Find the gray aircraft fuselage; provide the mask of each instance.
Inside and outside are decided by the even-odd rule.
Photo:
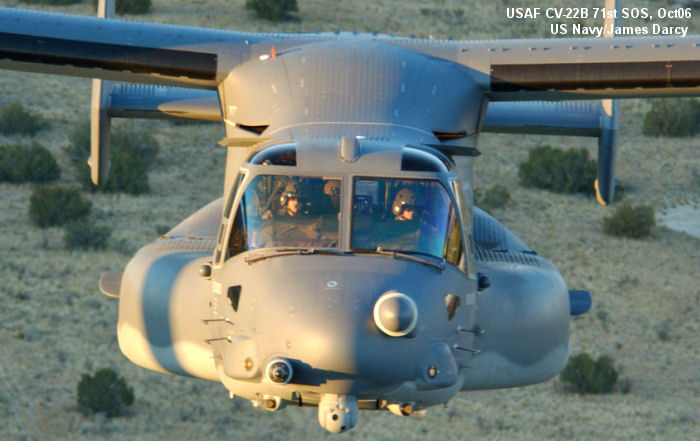
[[[255,164],[245,161],[227,202],[216,201],[157,241],[138,252],[124,272],[120,297],[119,340],[123,351],[133,362],[152,369],[222,381],[229,391],[274,411],[287,404],[323,406],[324,397],[353,397],[348,410],[388,408],[404,415],[447,401],[459,390],[502,388],[537,383],[556,375],[567,363],[570,307],[567,287],[556,268],[528,248],[493,218],[477,209],[472,230],[472,210],[461,194],[453,165],[438,153],[394,143],[366,139],[354,140],[357,150],[353,161],[343,160],[338,140],[319,138],[287,143],[295,152],[295,165],[261,164],[258,156],[281,146],[275,143],[251,156]],[[449,262],[446,256],[398,249],[395,254],[359,244],[362,198],[382,198],[392,187],[369,193],[364,184],[377,182],[432,183],[459,221],[459,256]],[[341,195],[335,222],[331,227],[332,242],[314,246],[305,239],[231,252],[240,211],[252,212],[250,194],[259,180],[281,178],[339,180]],[[372,312],[380,299],[390,293],[401,293],[415,304],[416,325],[405,335],[393,336],[383,332]],[[271,381],[266,369],[274,360],[286,360],[293,371],[290,381],[281,384]],[[478,292],[476,274],[490,278],[491,286]],[[381,230],[386,222],[373,214],[371,229]],[[212,265],[209,279],[196,274],[202,265]],[[188,235],[213,238],[218,235],[217,242],[188,239]],[[414,155],[413,170],[406,170],[406,156]],[[220,229],[215,220],[222,210],[226,206]],[[324,424],[330,431],[340,431],[341,425]],[[256,221],[255,214],[247,216],[249,225]],[[391,196],[373,205],[384,206]],[[342,420],[347,428],[355,424]]]

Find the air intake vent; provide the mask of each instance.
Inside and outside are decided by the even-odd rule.
[[[241,293],[242,289],[240,285],[238,285],[229,287],[228,291],[227,296],[234,311],[237,311]]]
[[[446,172],[448,169],[447,165],[435,156],[427,152],[412,148],[405,147],[402,155],[401,170],[406,171]]]
[[[237,122],[236,126],[241,129],[249,132],[255,134],[260,135],[270,126],[268,125],[246,125],[238,123]]]

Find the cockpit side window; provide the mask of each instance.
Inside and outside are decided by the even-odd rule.
[[[246,223],[247,217],[246,203],[245,198],[243,198],[234,218],[232,230],[229,238],[229,242],[227,254],[227,258],[235,255],[247,250],[247,227]]]
[[[227,251],[227,258],[251,249],[275,247],[333,248],[338,246],[339,232],[341,189],[341,179],[314,177],[259,175],[251,181],[242,197],[234,218]]]
[[[459,227],[459,219],[454,209],[450,210],[448,222],[448,228],[446,233],[446,237],[444,253],[446,260],[455,265],[458,265],[462,255],[462,238],[461,231]]]
[[[352,249],[357,250],[373,250],[380,249],[422,254],[445,259],[454,265],[458,265],[463,251],[462,236],[456,209],[443,185],[437,180],[366,178],[356,178],[354,182],[354,193],[352,223]]]
[[[235,181],[229,193],[229,195],[225,203],[222,221],[219,229],[216,247],[213,262],[220,262],[223,253],[224,247],[225,236],[231,212],[237,191],[246,176],[247,175],[241,171],[237,176]]]
[[[224,211],[224,218],[229,219],[234,200],[241,183],[245,178],[246,175],[243,173],[239,173],[229,193],[229,197],[226,203]]]
[[[476,277],[474,262],[474,254],[472,234],[472,213],[473,209],[471,204],[473,197],[471,191],[471,185],[468,183],[466,187],[462,188],[458,181],[454,180],[452,183],[457,203],[462,216],[464,232],[466,236],[465,251],[464,255],[466,259],[463,266],[466,266],[466,271],[471,279]]]

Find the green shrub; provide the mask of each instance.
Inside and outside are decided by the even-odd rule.
[[[64,242],[66,249],[93,249],[97,250],[106,248],[111,232],[110,227],[96,226],[84,219],[69,223],[65,227]]]
[[[131,123],[120,126],[113,127],[110,134],[110,154],[121,152],[136,155],[142,158],[149,168],[156,160],[160,147],[158,142],[153,136],[150,128]],[[78,122],[69,135],[69,140],[72,144],[67,148],[67,152],[71,160],[86,162],[90,154],[90,121],[86,119]]]
[[[518,175],[523,186],[541,188],[561,193],[579,193],[594,194],[594,183],[597,173],[597,165],[595,160],[588,160],[588,151],[582,148],[565,150],[553,148],[549,146],[541,146],[530,151],[528,160],[520,164]]]
[[[510,200],[511,196],[507,188],[499,183],[483,191],[476,189],[474,193],[475,201],[475,205],[487,211],[491,211],[495,209],[504,207]]]
[[[149,12],[152,6],[152,0],[116,0],[115,7],[115,12],[120,15],[125,14],[144,14]],[[93,5],[97,8],[97,0],[93,0]]]
[[[92,184],[90,167],[87,163],[90,153],[90,121],[86,119],[77,123],[68,136],[70,144],[63,148],[70,160],[73,166],[75,179],[84,189],[93,191],[97,188]]]
[[[105,413],[107,417],[115,417],[123,414],[124,408],[133,404],[134,400],[133,389],[127,385],[124,379],[111,369],[99,369],[93,376],[86,374],[82,375],[77,387],[77,402],[79,410],[86,415],[99,412]]]
[[[8,135],[13,134],[32,135],[45,128],[50,124],[38,114],[27,109],[20,103],[16,101],[6,106],[0,108],[0,133]]]
[[[56,161],[47,148],[37,142],[33,142],[29,145],[6,145],[0,146],[0,181],[17,183],[28,182],[46,182],[60,178],[60,169]]]
[[[297,0],[246,0],[245,8],[254,10],[258,16],[275,22],[289,18],[288,13],[298,11]]]
[[[670,323],[666,320],[662,320],[654,326],[657,336],[661,341],[671,341],[671,336],[672,328]]]
[[[628,203],[624,203],[616,208],[615,212],[610,216],[603,218],[603,230],[605,234],[621,237],[640,238],[647,236],[651,233],[651,228],[655,226],[655,216],[653,207],[646,205],[633,206]]]
[[[104,186],[104,191],[111,192],[123,192],[136,195],[146,193],[150,191],[148,180],[146,163],[141,157],[130,155],[124,152],[118,152],[110,156],[111,160],[110,175]]]
[[[588,353],[582,353],[570,358],[566,367],[561,373],[559,379],[571,390],[580,394],[599,394],[612,392],[618,378],[618,374],[614,367],[611,359],[606,356],[601,356],[594,362]]]
[[[625,394],[629,394],[632,390],[633,386],[633,381],[628,377],[623,377],[618,380],[618,389],[621,393]]]
[[[158,142],[152,134],[152,130],[148,127],[131,124],[127,124],[122,127],[118,127],[111,133],[110,138],[111,151],[115,153],[125,153],[131,155],[141,157],[148,169],[155,163],[160,147]]]
[[[700,131],[700,100],[691,98],[687,99],[676,98],[674,99],[663,99],[654,101],[651,108],[647,113],[644,119],[643,128],[644,135],[649,136],[688,137],[693,136]]]
[[[34,224],[42,228],[65,224],[71,221],[77,220],[88,215],[91,208],[91,203],[83,198],[77,190],[68,188],[58,187],[50,187],[40,186],[35,189],[30,198],[29,215]]]
[[[150,190],[148,183],[147,170],[155,161],[160,147],[157,141],[147,128],[131,124],[115,128],[110,135],[110,161],[111,165],[107,182],[102,187],[95,187],[92,183],[90,175],[90,168],[87,164],[87,160],[90,155],[90,124],[89,120],[83,120],[76,125],[69,136],[71,144],[64,149],[73,164],[76,180],[86,189],[92,191],[99,190],[111,192],[124,192],[134,194],[146,193]]]
[[[152,4],[152,0],[117,0],[115,5],[116,13],[119,14],[144,14],[150,11]]]

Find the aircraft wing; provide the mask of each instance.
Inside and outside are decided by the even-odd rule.
[[[385,42],[409,48],[426,54],[458,63],[471,70],[473,78],[491,101],[552,100],[694,95],[700,95],[700,35],[689,35],[685,37],[648,37],[537,39],[478,41],[445,41],[402,39],[386,39]]]
[[[0,8],[0,68],[99,78],[111,80],[205,88],[214,88],[236,66],[262,50],[254,47],[274,42],[278,50],[308,42],[335,37],[311,34],[259,34],[89,17],[5,8]],[[378,36],[377,40],[455,62],[468,68],[477,83],[491,101],[582,99],[606,97],[631,97],[700,94],[700,36],[693,35],[682,38],[651,37],[647,38],[594,38],[484,41],[443,41],[394,38]]]
[[[298,44],[299,40],[310,40],[323,38],[316,35],[260,34],[109,19],[6,8],[0,8],[0,68],[122,81],[214,89],[233,67],[248,59],[256,44],[272,41],[282,49],[286,43]]]

